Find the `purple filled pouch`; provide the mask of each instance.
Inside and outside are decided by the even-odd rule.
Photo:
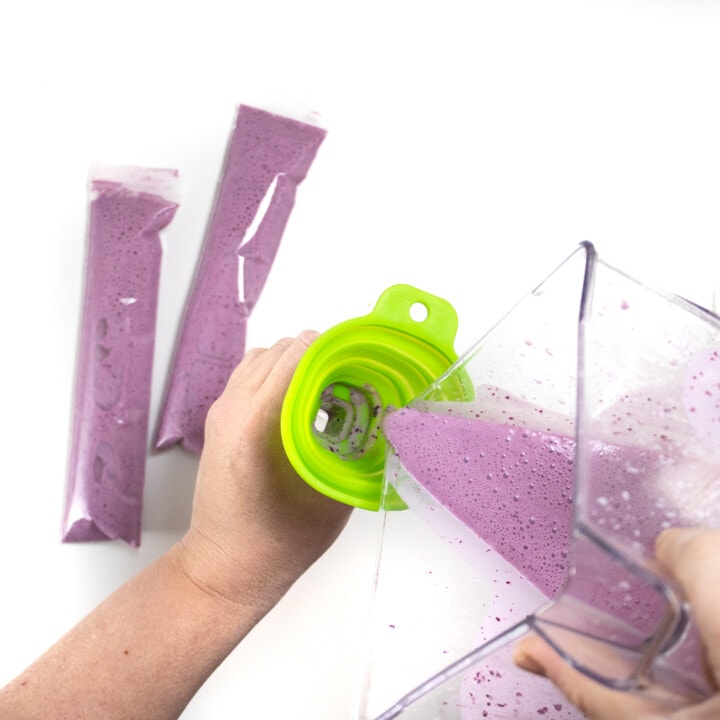
[[[139,546],[148,426],[151,380],[160,267],[162,252],[159,232],[170,223],[178,206],[175,198],[178,174],[176,170],[97,166],[91,173],[90,203],[85,282],[76,373],[73,422],[62,532],[62,542],[74,542],[121,539],[133,546]]]
[[[227,151],[213,211],[203,244],[201,256],[186,306],[157,427],[155,446],[160,449],[179,443],[188,450],[199,454],[203,447],[205,417],[210,406],[223,390],[232,371],[244,355],[247,321],[261,293],[277,251],[294,203],[297,186],[303,181],[326,134],[323,128],[247,106],[240,106]]]

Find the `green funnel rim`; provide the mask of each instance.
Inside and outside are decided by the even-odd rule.
[[[372,311],[368,315],[341,323],[319,336],[301,358],[284,400],[281,417],[282,440],[287,456],[300,477],[317,490],[343,503],[370,510],[404,508],[404,504],[391,488],[383,499],[385,457],[387,448],[381,425],[383,414],[389,409],[403,407],[426,389],[458,359],[453,346],[458,325],[457,313],[447,301],[408,285],[395,285],[383,292]],[[323,393],[332,387],[348,388],[362,397],[358,412],[372,415],[367,428],[355,428],[351,431],[364,432],[362,447],[358,453],[341,452],[332,445],[323,444],[315,427]],[[412,319],[416,306],[425,313],[421,320]]]

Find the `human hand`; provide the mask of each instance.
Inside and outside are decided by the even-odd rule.
[[[539,637],[530,636],[517,643],[513,659],[523,669],[548,677],[564,694],[574,704],[592,720],[708,720],[720,718],[720,691],[701,703],[676,710],[669,710],[638,695],[609,689],[572,668]],[[716,691],[720,690],[720,614],[716,600],[720,594],[720,530],[681,529],[676,527],[661,534],[656,544],[657,559],[669,574],[684,590],[704,646],[704,661],[709,679]]]
[[[298,362],[317,334],[308,330],[294,339],[282,339],[271,348],[250,350],[231,376],[223,393],[211,407],[205,424],[205,445],[200,461],[190,529],[177,548],[184,570],[198,585],[219,596],[245,604],[252,603],[265,610],[274,605],[292,584],[335,540],[348,520],[351,508],[321,494],[309,486],[295,473],[284,452],[280,435],[280,417],[283,400]]]
[[[303,571],[322,554],[342,530],[352,510],[318,493],[296,475],[285,456],[280,438],[280,414],[284,396],[299,359],[317,334],[305,331],[298,338],[282,340],[268,350],[251,350],[233,374],[224,392],[211,409],[206,422],[205,448],[200,462],[190,529],[179,543],[116,590],[10,684],[0,690],[1,718],[148,718],[174,720],[216,668],[278,600]]]

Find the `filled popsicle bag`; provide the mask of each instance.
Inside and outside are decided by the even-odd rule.
[[[114,166],[95,166],[91,175],[86,260],[73,406],[73,416],[62,532],[63,542],[121,539],[134,546],[140,545],[141,523],[148,437],[150,395],[162,246],[159,233],[171,222],[177,208],[177,170]]]
[[[247,323],[263,289],[294,206],[298,185],[303,182],[327,131],[316,125],[241,104],[229,140],[215,200],[192,285],[190,289],[177,339],[155,435],[155,448],[160,449],[177,444],[198,455],[203,448],[205,419],[210,406],[223,390],[232,371],[244,356]]]

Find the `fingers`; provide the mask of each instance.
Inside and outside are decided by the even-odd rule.
[[[264,383],[263,392],[268,394],[269,398],[277,399],[281,404],[294,373],[301,358],[318,335],[315,331],[306,330],[295,338],[282,343],[281,350],[273,357],[273,361]]]
[[[664,532],[658,539],[656,549],[658,560],[685,591],[698,629],[705,642],[706,659],[711,677],[717,687],[720,683],[720,615],[717,610],[717,598],[720,593],[720,530],[684,529],[676,528]],[[528,671],[548,677],[566,696],[576,706],[594,720],[619,720],[670,717],[668,712],[640,697],[627,693],[610,690],[574,669],[538,636],[530,636],[523,639],[515,648],[514,660],[518,666]],[[698,717],[712,717],[718,706],[713,703],[708,716],[702,706],[697,706]]]
[[[524,638],[515,646],[513,660],[521,668],[535,674],[549,678],[563,693],[571,702],[583,712],[598,711],[602,703],[593,692],[594,688],[588,686],[586,678],[572,668],[540,638],[533,635]],[[603,715],[590,715],[597,720],[602,720]]]
[[[316,331],[306,330],[295,338],[288,337],[280,339],[269,349],[255,348],[248,351],[240,364],[235,368],[228,381],[224,394],[231,396],[237,396],[241,394],[250,395],[254,394],[260,390],[273,372],[275,376],[272,392],[279,388],[284,391],[281,385],[288,385],[301,356],[317,336]]]
[[[516,646],[514,652],[514,662],[522,669],[549,678],[574,705],[593,720],[656,720],[667,716],[659,707],[643,698],[625,692],[612,690],[596,682],[573,668],[538,636],[531,635],[522,639]]]
[[[660,535],[656,544],[656,551],[658,559],[668,572],[684,589],[690,604],[692,614],[701,636],[705,639],[705,649],[708,668],[716,687],[720,686],[720,616],[717,599],[720,594],[720,530],[712,530],[675,528],[666,531]]]

